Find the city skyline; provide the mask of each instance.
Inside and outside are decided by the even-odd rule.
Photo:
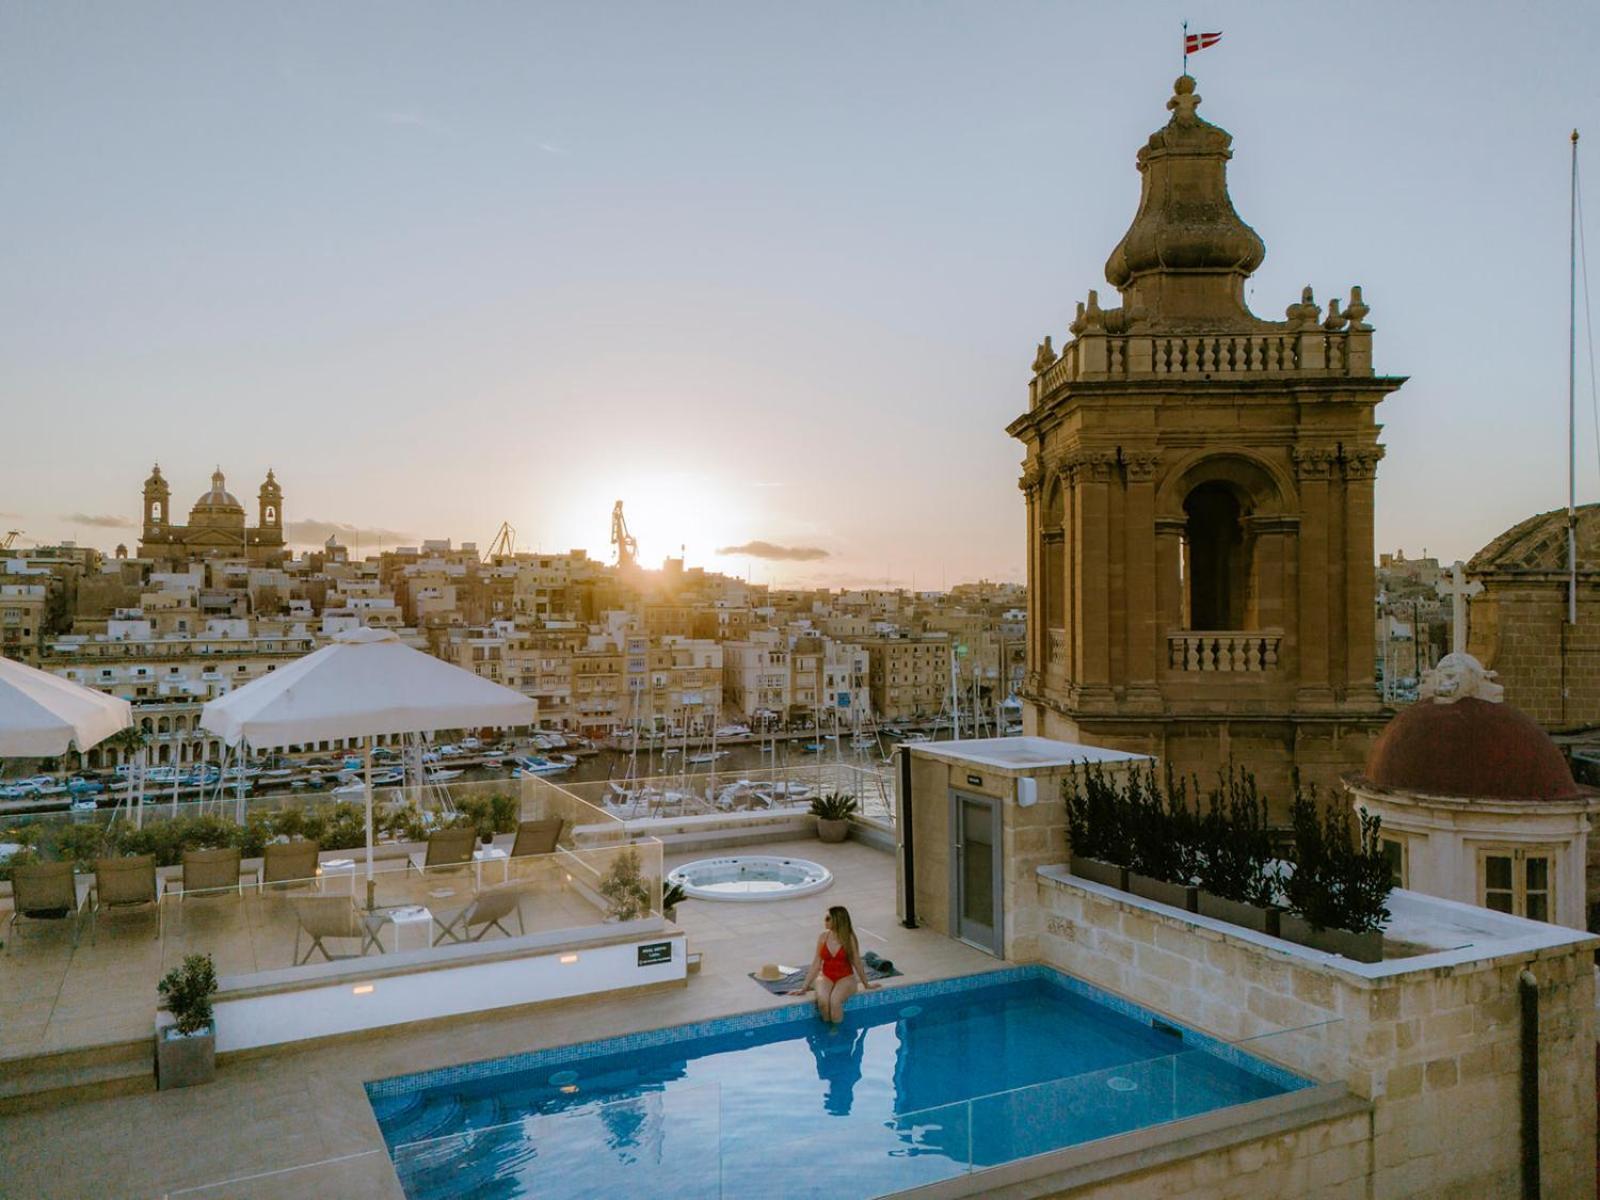
[[[517,527],[521,548],[608,556],[611,503],[621,497],[647,566],[669,556],[764,582],[831,586],[1024,578],[1020,451],[1003,427],[1024,408],[1031,347],[1048,332],[1061,344],[1073,300],[1094,286],[1138,199],[1133,152],[1164,119],[1183,18],[1173,5],[1127,14],[1022,6],[986,13],[828,10],[820,23],[777,12],[481,13],[472,28],[422,9],[173,11],[102,20],[46,8],[1,14],[5,149],[30,167],[0,189],[7,226],[26,231],[0,292],[0,344],[14,455],[0,490],[0,523],[41,542],[137,543],[138,483],[159,459],[180,517],[219,464],[247,508],[269,466],[284,484],[291,541],[297,524],[348,532],[353,550],[445,537],[486,546],[502,520]],[[1379,371],[1412,378],[1379,412],[1388,451],[1377,482],[1377,546],[1463,559],[1520,519],[1565,503],[1567,134],[1600,106],[1580,60],[1600,17],[1573,4],[1524,13],[1484,50],[1482,9],[1374,11],[1331,26],[1320,13],[1226,7],[1205,22],[1225,39],[1190,62],[1207,118],[1234,134],[1233,201],[1268,246],[1247,293],[1257,314],[1274,319],[1308,282],[1321,300],[1364,286]],[[1597,498],[1593,419],[1580,392],[1579,502]],[[1040,37],[1071,23],[1056,71],[1023,70]]]

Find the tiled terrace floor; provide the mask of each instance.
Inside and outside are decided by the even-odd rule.
[[[109,1099],[0,1119],[5,1170],[0,1170],[0,1197],[19,1200],[155,1200],[259,1200],[324,1196],[355,1200],[399,1200],[402,1196],[361,1085],[366,1080],[801,1001],[771,995],[745,976],[766,961],[805,962],[827,905],[848,905],[865,945],[893,959],[905,974],[887,986],[994,969],[1000,961],[927,930],[905,931],[895,917],[893,860],[854,841],[833,847],[811,840],[743,848],[743,852],[801,854],[831,867],[836,882],[827,892],[800,899],[757,904],[684,903],[677,912],[692,949],[705,951],[704,969],[683,988],[634,997],[601,998],[473,1019],[414,1032],[392,1032],[227,1064],[213,1084],[200,1088]],[[699,855],[669,856],[668,866]]]
[[[104,920],[92,942],[86,920],[76,949],[63,923],[33,926],[0,954],[0,1059],[120,1042],[150,1034],[156,1009],[156,981],[191,953],[210,952],[221,976],[288,968],[295,960],[297,940],[296,900],[310,894],[341,895],[364,888],[361,878],[332,881],[326,894],[310,889],[261,894],[247,885],[242,896],[234,893],[185,900],[173,895],[163,898],[160,925],[152,908]],[[604,915],[575,892],[557,884],[553,865],[537,860],[518,860],[520,878],[511,880],[526,894],[519,906],[527,933],[595,924]],[[379,905],[424,904],[441,915],[468,903],[475,881],[470,869],[424,874],[394,869],[379,874]],[[498,885],[507,865],[493,862],[483,868],[483,884]],[[334,953],[354,954],[358,941],[329,942]],[[392,948],[393,927],[380,932],[382,945]],[[299,954],[310,949],[309,939],[300,940]]]

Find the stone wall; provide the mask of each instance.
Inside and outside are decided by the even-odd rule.
[[[1497,675],[1505,690],[1505,702],[1527,713],[1548,730],[1573,729],[1600,723],[1600,585],[1587,571],[1580,585],[1578,625],[1567,624],[1567,582],[1561,577],[1513,582],[1488,576],[1485,593],[1471,603],[1468,650]]]
[[[1596,1196],[1593,938],[1517,951],[1503,938],[1500,954],[1475,960],[1459,951],[1364,968],[1077,880],[1053,867],[1038,875],[1039,957],[1051,965],[1221,1038],[1244,1038],[1295,1029],[1256,1041],[1253,1051],[1324,1082],[1343,1081],[1354,1095],[1372,1103],[1371,1129],[1357,1152],[1331,1134],[1317,1147],[1300,1144],[1301,1133],[1227,1152],[1240,1160],[1221,1164],[1191,1160],[1187,1176],[1165,1167],[1149,1195],[1196,1197],[1370,1195],[1373,1199],[1515,1195],[1521,1178],[1519,971],[1530,968],[1540,984],[1541,1149],[1544,1195],[1581,1198]],[[1326,1153],[1351,1171],[1363,1152],[1370,1157],[1370,1193],[1305,1173],[1298,1163]],[[1104,1195],[1141,1195],[1120,1185]]]

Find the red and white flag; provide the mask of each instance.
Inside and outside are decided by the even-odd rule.
[[[1217,44],[1223,35],[1220,31],[1207,33],[1185,35],[1185,54],[1192,54]]]

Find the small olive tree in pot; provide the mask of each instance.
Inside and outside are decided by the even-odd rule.
[[[158,1014],[156,1029],[156,1070],[158,1089],[185,1087],[212,1081],[215,1071],[215,1029],[213,1021],[213,998],[217,990],[217,978],[213,960],[209,954],[193,954],[159,981],[158,990],[164,1001],[166,1011]]]

